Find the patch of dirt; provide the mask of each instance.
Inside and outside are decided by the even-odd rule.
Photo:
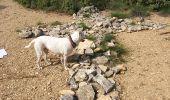
[[[0,59],[0,100],[25,100],[29,99],[36,100],[56,100],[59,96],[58,91],[63,89],[67,89],[66,80],[68,76],[68,72],[66,71],[61,71],[64,67],[60,64],[52,66],[48,66],[44,68],[44,69],[40,71],[36,70],[35,61],[36,60],[35,53],[33,47],[29,49],[24,49],[24,46],[28,44],[31,40],[32,39],[19,39],[17,32],[15,32],[17,28],[21,28],[27,26],[34,25],[38,22],[50,23],[55,21],[66,22],[70,22],[72,21],[71,16],[67,16],[63,14],[51,13],[47,13],[40,11],[35,11],[28,9],[26,9],[21,6],[12,0],[0,0],[0,5],[2,5],[4,9],[0,9],[0,48],[5,48],[8,54],[4,59]]]
[[[120,81],[123,86],[123,90],[122,97],[123,100],[170,100],[170,48],[170,41],[167,41],[166,38],[170,37],[170,34],[162,34],[164,33],[168,33],[170,32],[170,28],[169,26],[164,29],[159,30],[145,31],[130,33],[120,33],[119,35],[119,39],[126,45],[129,50],[129,52],[126,65],[128,69],[128,70],[125,74],[125,75],[120,76]],[[154,14],[149,18],[156,22],[163,23],[170,23],[170,17],[163,17],[156,15],[158,14]]]

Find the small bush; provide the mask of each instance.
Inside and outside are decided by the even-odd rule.
[[[146,7],[141,5],[136,5],[132,7],[131,10],[131,15],[134,16],[142,17],[150,15],[149,14],[149,8]]]
[[[170,15],[170,6],[166,6],[168,7],[164,7],[160,9],[160,13],[165,15],[168,14]]]
[[[113,12],[111,13],[111,17],[114,17],[121,18],[121,19],[129,17],[129,14],[128,13],[120,12],[116,11],[118,12]]]
[[[96,37],[92,34],[90,34],[86,36],[87,39],[93,41],[97,40],[96,39]]]
[[[103,42],[111,42],[111,40],[113,40],[115,38],[112,33],[109,33],[104,35]]]
[[[111,0],[14,0],[16,1],[23,5],[24,6],[28,8],[39,9],[51,11],[51,10],[53,11],[57,11],[69,13],[71,14],[77,12],[81,7],[93,5],[100,9],[105,9],[107,5],[110,1]]]
[[[53,26],[62,25],[62,23],[58,21],[54,21],[56,22],[53,22],[49,25]]]
[[[128,9],[130,7],[128,5],[121,0],[111,0],[109,4],[109,9],[114,10],[124,11]]]
[[[115,38],[112,33],[107,33],[109,34],[105,34],[101,42],[100,47],[103,52],[105,52],[111,49],[111,48],[107,46],[107,43],[112,41],[111,40],[115,39]]]
[[[118,57],[122,56],[122,55],[127,53],[127,49],[125,48],[123,44],[117,43],[115,47],[111,49],[117,52],[118,53]]]
[[[87,26],[84,22],[81,22],[78,24],[80,28],[83,28],[83,30],[89,29],[91,28]]]

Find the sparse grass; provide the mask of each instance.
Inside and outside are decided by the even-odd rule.
[[[56,22],[53,22],[49,25],[53,26],[62,25],[62,23],[58,21],[54,21]]]
[[[89,29],[91,28],[87,26],[84,22],[80,22],[79,24],[78,22],[79,27],[83,28],[83,30]]]
[[[96,39],[96,37],[92,34],[90,34],[86,36],[86,39],[93,41],[97,40]]]
[[[109,33],[104,35],[103,42],[109,42],[115,38],[113,35],[113,33]]]
[[[128,51],[123,44],[117,43],[115,47],[114,47],[111,49],[118,53],[118,57],[120,57],[125,54],[127,54]]]
[[[131,8],[130,15],[133,16],[142,17],[149,16],[149,12],[150,10],[148,9],[150,8],[142,5],[135,5]]]
[[[111,15],[111,17],[116,17],[120,19],[128,18],[129,16],[129,14],[124,12],[116,11],[117,12],[112,12]]]
[[[109,4],[109,9],[116,10],[127,10],[129,7],[126,3],[121,0],[111,0]]]
[[[110,42],[112,42],[110,41],[116,38],[113,36],[113,33],[107,33],[109,34],[105,34],[101,42],[100,47],[103,52],[105,52],[111,49],[111,48],[107,46],[107,43]]]

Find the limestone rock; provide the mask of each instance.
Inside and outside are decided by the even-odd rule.
[[[112,98],[108,95],[100,95],[98,99],[96,100],[112,100]]]
[[[112,75],[113,77],[113,72],[114,74],[113,70],[108,70],[110,71],[105,72],[104,76],[107,78],[111,77]]]
[[[102,65],[106,64],[107,62],[108,64],[108,59],[104,56],[98,56],[100,57],[96,57],[94,60],[97,64]]]
[[[105,73],[108,69],[108,67],[103,65],[98,65],[99,68]]]
[[[105,93],[107,93],[111,91],[112,91],[113,87],[114,89],[115,84],[112,83],[103,76],[98,74],[99,75],[97,75],[92,79],[101,85],[105,91]]]
[[[34,30],[33,33],[35,37],[39,37],[40,36],[45,35],[45,34],[42,29],[38,28]]]
[[[76,93],[79,100],[94,100],[95,96],[95,93],[93,87],[90,85],[85,85],[81,87],[80,87]]]
[[[33,35],[32,31],[28,30],[23,30],[19,33],[19,37],[24,38],[29,38],[33,36]]]
[[[86,75],[86,70],[84,69],[79,69],[76,75],[75,76],[75,80],[78,82],[86,81],[88,78],[87,73]]]
[[[62,95],[59,100],[78,100],[75,96],[68,94],[64,95]]]
[[[70,95],[68,94],[72,95],[75,95],[74,91],[70,90],[62,90],[58,92],[62,95],[67,95],[65,94]]]

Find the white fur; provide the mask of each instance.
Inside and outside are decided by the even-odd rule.
[[[67,69],[67,65],[66,60],[67,62],[67,57],[70,55],[73,50],[73,48],[70,42],[68,37],[66,38],[59,38],[48,36],[41,36],[31,41],[28,46],[25,46],[25,48],[29,48],[34,42],[34,47],[36,52],[37,58],[37,64],[38,68],[42,69],[41,68],[43,67],[40,67],[40,62],[43,52],[45,55],[45,56],[44,60],[48,63],[46,56],[47,53],[45,49],[49,50],[54,53],[57,54],[63,55],[64,59],[64,65],[65,69]],[[82,40],[84,38],[84,34],[77,31],[75,31],[72,35],[71,33],[72,40],[78,45],[81,39]],[[61,58],[61,63],[62,61],[62,56]]]

